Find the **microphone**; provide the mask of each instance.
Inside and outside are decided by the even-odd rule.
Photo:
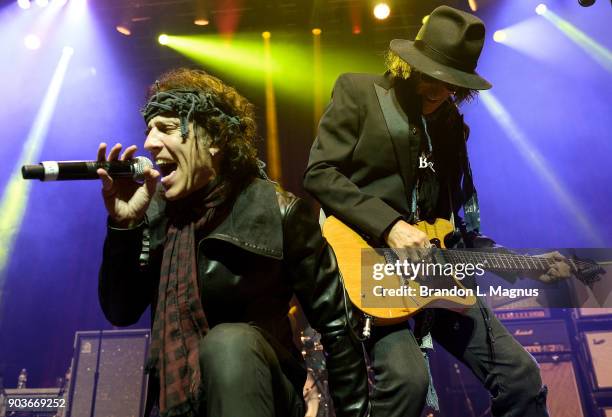
[[[23,179],[37,179],[42,181],[71,180],[85,180],[98,179],[97,169],[101,168],[106,170],[112,178],[126,178],[140,181],[144,180],[144,171],[146,167],[153,167],[152,163],[147,157],[139,156],[133,159],[124,161],[44,161],[38,164],[30,165],[23,165],[21,170]]]

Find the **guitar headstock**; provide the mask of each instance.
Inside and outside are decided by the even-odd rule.
[[[606,270],[600,266],[597,262],[589,259],[581,259],[575,256],[571,258],[571,263],[573,267],[574,276],[584,284],[592,288],[592,285],[596,282],[601,281],[602,275],[606,274]]]

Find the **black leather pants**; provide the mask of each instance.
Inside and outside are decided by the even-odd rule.
[[[479,301],[478,305],[462,315],[446,310],[436,310],[432,333],[435,340],[459,360],[468,366],[491,394],[493,417],[548,417],[546,406],[546,390],[543,386],[538,366],[534,359],[509,333],[488,308]],[[419,417],[423,408],[428,385],[428,375],[424,359],[413,333],[407,325],[375,328],[371,339],[367,344],[375,377],[375,387],[372,398],[372,417]],[[444,381],[434,380],[441,393]]]
[[[227,323],[214,326],[200,344],[200,361],[204,391],[204,401],[201,417],[302,417],[304,414],[301,396],[283,373],[274,350],[261,334],[250,325],[241,323]]]

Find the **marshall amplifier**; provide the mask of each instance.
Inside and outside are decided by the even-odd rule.
[[[585,413],[585,406],[586,396],[582,393],[577,364],[573,357],[568,330],[565,321],[559,320],[536,321],[504,323],[508,330],[535,358],[539,365],[543,382],[549,389],[548,399],[547,403],[551,417],[592,417]],[[459,407],[463,407],[457,414],[449,414],[454,417],[464,417],[468,414],[466,409],[469,397],[474,409],[474,415],[490,417],[489,413],[478,408],[481,404],[488,404],[489,396],[482,385],[467,368],[441,349],[434,352],[435,360],[431,362],[434,373],[434,382],[439,373],[438,368],[443,367],[447,370],[438,381],[445,381],[444,388],[440,390],[442,400],[449,409],[453,410]]]
[[[591,383],[595,390],[608,390],[612,389],[612,330],[606,331],[588,331],[581,334],[583,345],[586,351],[586,355],[588,362],[587,368],[590,368]]]
[[[602,318],[608,318],[612,319],[612,308],[607,308],[599,307],[601,308],[591,307],[580,308],[576,309],[577,316],[581,319]]]
[[[144,369],[150,338],[149,330],[114,330],[112,331],[89,331],[77,332],[75,336],[72,370],[68,401],[69,411],[66,417],[140,417],[144,414],[147,380]],[[94,377],[98,369],[97,387]],[[92,415],[92,403],[94,406]]]
[[[585,396],[581,395],[581,391],[576,370],[577,368],[570,353],[564,354],[555,354],[535,355],[537,361],[540,367],[543,383],[548,386],[549,391],[547,403],[551,417],[586,417],[583,406],[582,400]]]
[[[541,319],[550,318],[551,314],[550,309],[546,308],[520,308],[511,304],[510,306],[505,306],[494,309],[494,313],[497,318],[502,321],[511,321],[522,320]]]
[[[566,353],[572,351],[570,337],[564,320],[544,320],[541,321],[507,322],[505,326],[518,342],[529,352],[535,355],[540,354]]]

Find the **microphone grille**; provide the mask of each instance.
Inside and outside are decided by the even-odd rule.
[[[134,159],[133,169],[134,175],[134,179],[140,181],[144,180],[144,171],[146,167],[153,168],[153,163],[149,159],[143,156],[139,156]]]

